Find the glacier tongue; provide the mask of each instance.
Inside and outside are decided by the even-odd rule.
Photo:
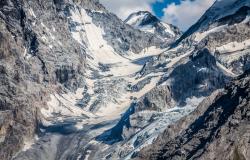
[[[103,37],[105,33],[101,26],[94,25],[92,18],[88,13],[89,12],[95,13],[97,11],[91,11],[80,8],[71,8],[69,19],[72,36],[81,46],[87,50],[87,60],[86,64],[87,68],[86,73],[85,87],[79,89],[74,93],[52,94],[48,103],[48,108],[43,108],[41,112],[44,118],[43,125],[46,127],[74,119],[72,124],[77,129],[82,129],[82,126],[87,123],[92,124],[99,123],[104,120],[114,120],[128,108],[133,98],[139,98],[153,88],[154,88],[160,78],[160,74],[154,78],[137,92],[131,92],[128,88],[129,85],[133,85],[145,78],[143,77],[139,79],[136,77],[136,73],[140,71],[145,63],[143,59],[160,54],[163,50],[154,46],[144,49],[138,54],[129,51],[124,55],[117,53],[107,42]],[[102,12],[97,12],[100,14],[106,14]]]
[[[161,73],[143,76],[138,76],[138,74],[149,60],[156,57],[164,51],[156,46],[146,47],[139,53],[135,53],[131,50],[127,51],[122,55],[114,50],[114,49],[104,38],[105,32],[101,25],[96,25],[93,21],[91,14],[95,14],[96,11],[92,11],[79,8],[70,10],[70,16],[68,17],[70,30],[73,38],[79,43],[82,49],[86,51],[86,71],[85,73],[86,79],[84,80],[85,86],[78,89],[74,92],[66,90],[51,93],[46,107],[41,109],[40,137],[35,141],[26,141],[24,150],[20,153],[18,157],[24,157],[32,155],[33,153],[38,154],[37,158],[43,159],[47,154],[50,158],[55,156],[57,150],[63,150],[63,147],[56,148],[53,144],[58,144],[66,142],[71,139],[72,142],[61,157],[67,156],[68,151],[72,151],[77,152],[78,158],[86,157],[91,154],[92,150],[84,149],[84,151],[79,149],[83,147],[95,146],[97,151],[101,151],[101,147],[104,147],[102,154],[109,154],[110,145],[102,144],[94,138],[114,126],[117,122],[122,114],[126,111],[134,100],[140,98],[155,87],[163,74]],[[76,137],[83,137],[86,144],[76,145]],[[98,14],[106,14],[103,12],[98,12]],[[39,149],[42,145],[43,151]],[[65,138],[64,135],[71,135]],[[42,38],[46,41],[46,37]]]

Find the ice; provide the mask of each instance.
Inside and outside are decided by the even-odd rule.
[[[200,72],[204,72],[208,71],[208,68],[204,67],[202,68],[201,68],[197,71]]]
[[[89,62],[93,67],[97,68],[97,67],[99,63],[106,64],[111,64],[115,66],[114,68],[111,68],[111,74],[118,76],[127,75],[132,73],[140,69],[140,66],[130,63],[129,59],[123,57],[114,51],[114,50],[111,46],[107,44],[107,41],[103,39],[104,32],[102,28],[98,27],[92,22],[92,18],[88,15],[84,9],[79,10],[81,11],[71,11],[72,13],[72,17],[71,15],[72,20],[79,23],[80,24],[85,24],[80,26],[83,28],[79,29],[80,30],[84,30],[84,32],[77,31],[73,31],[72,34],[75,39],[81,44],[83,45],[84,40],[87,44],[89,51],[89,53],[93,59],[90,59]]]
[[[92,61],[90,58],[88,62],[90,66],[97,65],[96,63],[103,63],[107,64],[112,62],[112,66],[110,69],[111,77],[100,79],[90,78],[86,78],[86,85],[88,88],[87,93],[91,95],[91,99],[87,106],[83,109],[76,106],[77,100],[81,99],[84,96],[82,95],[84,88],[80,89],[76,94],[70,93],[60,95],[56,94],[51,95],[51,99],[48,103],[48,108],[41,111],[45,118],[43,124],[51,125],[50,121],[55,113],[60,114],[60,117],[71,116],[81,116],[81,114],[87,115],[90,117],[94,117],[88,109],[96,100],[106,101],[102,105],[100,109],[94,115],[104,120],[109,120],[117,118],[128,108],[131,102],[130,96],[132,96],[140,98],[142,96],[154,87],[159,79],[160,75],[156,78],[152,79],[151,83],[147,85],[140,91],[136,93],[131,93],[126,90],[127,84],[131,82],[133,83],[137,81],[132,75],[137,72],[140,71],[143,65],[138,65],[133,63],[134,60],[147,56],[156,55],[160,54],[162,51],[161,49],[154,47],[145,48],[141,53],[137,54],[130,53],[127,57],[123,57],[116,53],[114,51],[111,47],[107,45],[106,41],[102,38],[102,29],[98,27],[91,23],[88,23],[89,26],[85,26],[84,30],[87,30],[90,34],[94,32],[96,35],[94,36],[86,34],[86,40],[88,40],[89,46],[89,53],[93,55],[94,59]],[[105,80],[113,85],[113,80],[118,79],[116,78],[124,79],[124,82],[119,82],[120,90],[116,95],[110,95],[106,93],[104,97],[100,99],[100,93],[95,93],[95,89],[99,83],[104,86],[104,91],[114,94],[116,93],[113,91],[108,91],[114,87],[114,85],[111,87],[106,86]],[[77,129],[81,129],[83,125],[88,122],[80,122],[75,125]],[[86,21],[82,23],[90,22],[90,17],[86,18],[88,16],[83,14],[87,12],[82,11],[81,16],[85,16]],[[102,49],[107,52],[100,52],[100,49],[97,47],[101,44],[104,45]],[[90,119],[86,121],[90,122],[95,123],[101,119],[97,120]],[[73,14],[75,18],[74,20],[77,20],[77,16]],[[61,120],[58,116],[55,120]]]
[[[134,152],[141,150],[144,147],[153,143],[153,142],[158,136],[161,133],[167,128],[167,126],[174,123],[183,117],[189,114],[193,111],[194,111],[197,106],[203,101],[205,97],[192,97],[186,99],[186,105],[184,106],[175,106],[174,108],[168,109],[167,110],[163,112],[163,115],[159,117],[156,121],[150,124],[142,130],[138,132],[137,133],[135,136],[125,143],[125,145],[129,145],[129,146],[134,149],[132,151],[125,159],[130,159]],[[138,137],[141,136],[145,136],[143,135],[147,135],[145,140],[137,146],[135,148],[134,145],[133,145]],[[145,110],[144,113],[142,114],[146,114]]]

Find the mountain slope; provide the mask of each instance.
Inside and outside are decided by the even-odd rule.
[[[212,7],[201,17],[199,21],[195,24],[186,32],[181,37],[173,46],[184,44],[193,41],[192,43],[197,45],[197,47],[201,48],[206,46],[212,51],[218,61],[227,68],[236,74],[240,74],[244,72],[249,66],[249,56],[248,52],[249,46],[249,13],[250,5],[249,1],[243,0],[231,0],[227,1],[216,1]]]
[[[248,159],[249,155],[249,142],[250,136],[249,132],[250,130],[249,126],[250,98],[249,92],[250,84],[249,72],[238,78],[224,89],[226,90],[217,93],[211,96],[202,102],[195,111],[188,116],[183,118],[174,125],[169,126],[162,135],[158,137],[154,144],[143,149],[139,154],[140,159],[214,159]]]
[[[122,148],[118,149],[118,153],[110,154],[117,158],[129,158],[142,148],[152,143],[158,133],[161,133],[169,125],[175,122],[184,116],[192,112],[204,98],[210,95],[215,91],[221,88],[229,82],[234,77],[241,74],[245,71],[249,69],[249,55],[248,40],[250,39],[249,20],[247,15],[242,16],[239,8],[246,9],[249,4],[249,1],[238,1],[233,5],[227,1],[222,0],[215,3],[211,8],[216,8],[216,5],[223,6],[224,12],[221,8],[220,13],[225,13],[227,12],[233,15],[223,14],[220,18],[221,23],[215,20],[205,21],[200,26],[200,21],[193,25],[198,28],[188,30],[172,47],[160,55],[153,57],[150,61],[146,63],[141,71],[136,74],[139,76],[149,76],[153,74],[162,74],[157,86],[135,102],[120,119],[116,126],[105,132],[99,137],[102,142],[107,143],[116,142],[121,143]],[[215,13],[210,9],[201,17],[209,17]],[[220,27],[225,27],[221,30],[216,30]],[[203,32],[204,25],[207,30]],[[239,21],[234,20],[240,17]]]
[[[173,42],[178,36],[164,39],[165,34],[146,32],[125,23],[108,11],[96,0],[55,0],[41,1],[5,0],[0,2],[0,43],[0,77],[1,86],[0,97],[0,156],[4,159],[26,160],[83,159],[130,159],[140,150],[150,144],[169,126],[194,111],[199,104],[208,96],[225,86],[232,79],[249,68],[249,50],[248,46],[249,34],[248,1],[232,1],[221,0],[214,4],[224,7],[219,12],[231,12],[222,16],[220,23],[212,18],[201,24],[197,23],[195,29],[189,30],[169,49],[169,42]],[[162,23],[156,20],[149,13],[145,13],[143,25],[161,27]],[[217,12],[208,11],[203,17],[209,17]],[[223,29],[217,31],[218,27]],[[234,3],[238,5],[230,5]]]

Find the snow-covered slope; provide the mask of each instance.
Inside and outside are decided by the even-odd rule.
[[[160,78],[160,74],[153,77],[137,77],[136,73],[139,72],[150,57],[156,55],[160,54],[163,50],[159,48],[160,42],[163,42],[153,35],[136,30],[120,21],[117,17],[112,15],[103,8],[98,8],[90,9],[84,5],[83,6],[75,4],[67,7],[66,15],[69,26],[69,30],[73,39],[80,45],[81,49],[85,51],[85,73],[84,86],[73,92],[54,93],[50,95],[50,100],[45,107],[41,109],[42,121],[41,119],[42,133],[50,129],[74,119],[70,126],[80,129],[87,123],[94,124],[104,121],[113,120],[119,117],[130,105],[133,99],[130,97],[139,98],[156,86],[156,84]],[[103,20],[97,19],[103,16],[107,18],[112,23],[116,23],[116,28],[111,28],[107,27]],[[129,86],[133,86],[147,78],[147,83],[134,92]],[[112,33],[115,32],[124,35],[121,37],[115,37]],[[122,41],[127,41],[129,48],[124,47],[126,43]],[[133,43],[137,35],[141,38],[136,38],[137,44]],[[124,28],[121,30],[117,27],[119,25]]]
[[[250,2],[246,0],[230,0],[226,1],[222,0],[223,1],[216,1],[212,7],[203,15],[197,23],[196,23],[186,32],[181,37],[173,46],[175,47],[180,43],[183,45],[193,41],[192,43],[197,45],[199,48],[206,47],[214,54],[219,63],[223,64],[231,73],[231,71],[236,74],[240,74],[244,72],[247,68],[243,67],[249,67],[249,61],[248,63],[249,56],[248,51],[249,53],[249,20]]]
[[[147,32],[155,34],[166,40],[171,40],[169,39],[177,38],[181,35],[181,31],[176,27],[170,24],[165,23],[161,21],[155,16],[150,13],[151,12],[145,11],[140,11],[138,12],[132,13],[124,22],[132,26],[137,29]]]

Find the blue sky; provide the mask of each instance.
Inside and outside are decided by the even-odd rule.
[[[157,17],[162,18],[164,15],[163,9],[170,4],[173,3],[178,4],[176,5],[180,4],[180,0],[164,0],[161,2],[157,1],[152,3],[151,5],[152,7],[153,12],[154,12]]]
[[[101,3],[109,10],[114,13],[123,20],[127,18],[131,13],[139,11],[149,11],[156,15],[158,17],[163,21],[167,23],[170,23],[177,26],[183,31],[187,30],[190,26],[196,22],[209,7],[213,4],[215,0],[100,0]]]

